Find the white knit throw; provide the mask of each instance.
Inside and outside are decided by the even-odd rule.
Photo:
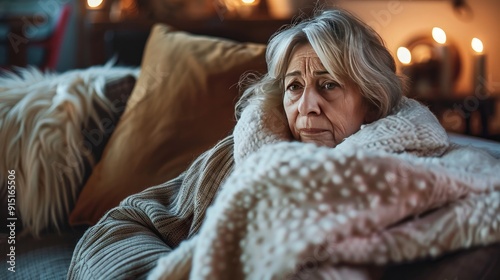
[[[365,126],[334,149],[290,141],[280,114],[262,112],[258,104],[247,106],[234,131],[236,165],[234,171],[223,185],[220,193],[210,208],[198,235],[182,243],[176,250],[160,258],[149,279],[283,279],[306,276],[310,279],[339,279],[340,264],[387,264],[438,256],[456,250],[500,241],[500,161],[480,151],[448,144],[446,133],[432,114],[418,102],[404,98],[401,103],[390,116]]]

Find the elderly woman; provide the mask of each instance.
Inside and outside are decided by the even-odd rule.
[[[269,72],[259,81],[247,90],[246,95],[260,95],[272,104],[283,103],[291,133],[295,139],[304,142],[310,142],[334,148],[344,139],[358,131],[361,125],[387,116],[402,97],[404,89],[402,79],[395,74],[396,69],[394,60],[378,34],[368,26],[348,13],[338,11],[326,11],[314,19],[300,23],[275,35],[269,44],[267,54],[268,68]]]
[[[136,279],[148,276],[152,279],[238,279],[311,278],[340,279],[366,278],[370,276],[360,265],[395,263],[438,255],[461,248],[499,241],[499,227],[483,230],[488,224],[476,210],[476,204],[487,205],[493,218],[498,212],[499,196],[493,192],[500,188],[500,180],[494,170],[500,166],[494,158],[462,148],[450,146],[445,132],[431,113],[417,102],[403,97],[404,81],[396,75],[394,60],[378,35],[354,16],[342,10],[331,10],[282,30],[270,40],[267,51],[268,72],[246,89],[237,107],[238,122],[233,134],[202,155],[178,178],[129,197],[86,232],[75,250],[68,274],[68,279]],[[448,207],[422,216],[417,221],[410,218],[448,203]],[[457,162],[464,156],[476,165],[474,170]],[[464,231],[464,217],[473,217],[477,220]]]

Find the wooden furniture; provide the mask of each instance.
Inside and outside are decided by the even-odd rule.
[[[457,94],[449,96],[432,95],[422,96],[413,96],[413,98],[428,106],[431,111],[438,117],[445,128],[451,127],[454,130],[460,126],[462,120],[464,123],[464,128],[463,133],[467,135],[472,135],[476,134],[472,127],[472,116],[477,115],[480,120],[480,132],[477,136],[485,138],[490,138],[489,124],[494,117],[496,112],[496,107],[500,99],[500,93],[490,93],[492,94],[482,96],[478,95],[464,94]]]
[[[101,64],[105,63],[114,53],[122,51],[122,56],[127,56],[130,61],[130,57],[142,55],[142,49],[151,28],[157,22],[168,24],[181,30],[196,34],[221,37],[243,42],[267,43],[270,37],[280,28],[284,25],[290,23],[289,19],[280,20],[267,18],[241,19],[226,19],[222,20],[218,17],[196,20],[189,20],[169,19],[156,21],[140,17],[136,18],[127,18],[115,21],[110,20],[108,16],[104,14],[94,13],[88,13],[84,25],[85,34],[87,43],[86,66]],[[132,50],[125,50],[128,44],[132,44],[137,47]],[[137,58],[132,60],[137,62]],[[137,38],[135,42],[132,39]],[[120,39],[126,42],[120,42]]]

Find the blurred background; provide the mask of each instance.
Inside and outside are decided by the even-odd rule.
[[[47,70],[60,72],[104,63],[114,57],[119,65],[139,66],[150,28],[156,22],[168,23],[179,29],[194,33],[228,38],[239,41],[266,43],[271,35],[282,26],[302,17],[312,15],[317,7],[338,6],[351,11],[379,32],[396,59],[398,72],[409,76],[411,80],[410,95],[428,104],[448,130],[498,140],[500,133],[500,54],[495,47],[500,45],[497,29],[500,24],[500,0],[326,0],[320,1],[294,0],[0,0],[0,69],[10,69],[14,66],[32,65]],[[476,50],[472,44],[475,38]]]

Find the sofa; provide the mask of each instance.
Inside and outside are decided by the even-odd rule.
[[[189,34],[164,24],[155,24],[146,44],[141,66],[128,68],[110,64],[56,74],[42,73],[35,69],[21,69],[16,73],[4,75],[0,80],[0,135],[2,158],[0,164],[2,219],[16,226],[1,229],[2,262],[7,264],[0,274],[0,279],[65,279],[74,247],[85,230],[128,196],[176,177],[199,155],[230,133],[235,124],[234,106],[238,98],[241,77],[265,72],[265,46],[261,44],[243,43],[220,38]],[[380,279],[497,279],[500,275],[500,243],[478,248],[472,248],[437,258],[377,268]],[[500,158],[500,143],[450,133],[451,142],[476,146]],[[9,177],[11,169],[16,175]]]

